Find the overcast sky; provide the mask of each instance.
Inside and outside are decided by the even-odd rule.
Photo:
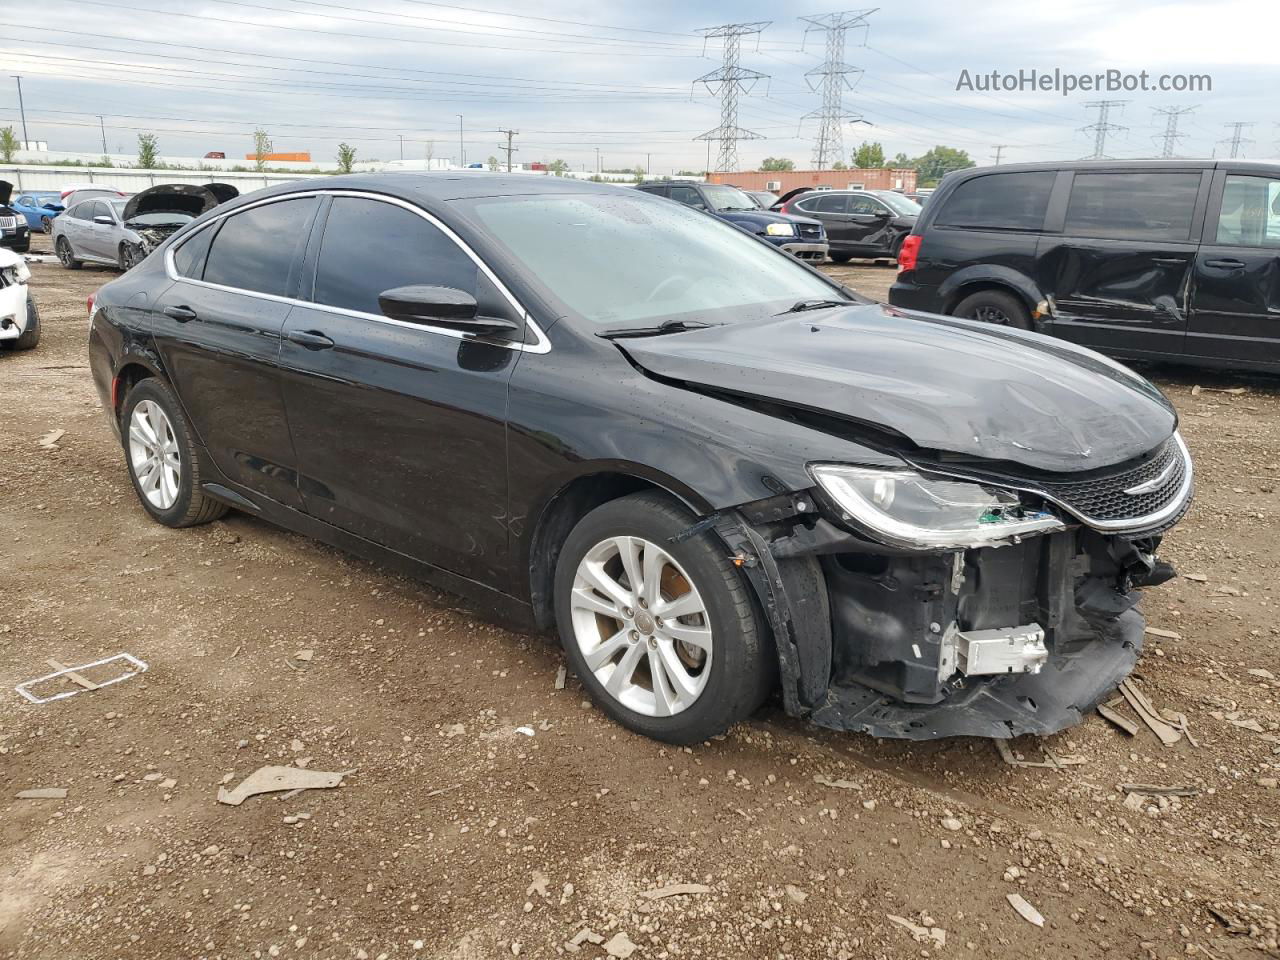
[[[331,165],[339,141],[353,143],[362,159],[433,155],[458,159],[460,113],[468,161],[498,154],[499,128],[518,129],[516,160],[567,159],[574,167],[594,169],[598,147],[606,168],[650,164],[654,173],[705,166],[707,146],[691,138],[720,123],[720,104],[693,80],[719,66],[720,40],[703,42],[698,29],[734,21],[772,20],[759,37],[744,40],[741,64],[770,76],[740,100],[739,125],[766,137],[738,145],[743,167],[752,170],[764,156],[785,156],[808,168],[816,122],[799,119],[821,103],[804,76],[823,59],[823,36],[805,33],[798,16],[847,10],[763,2],[649,3],[486,0],[362,0],[5,0],[4,54],[10,73],[22,74],[29,134],[56,149],[101,154],[100,114],[111,153],[134,153],[138,131],[153,131],[166,156],[199,156],[214,149],[236,157],[251,152],[254,126],[268,130],[277,151],[309,150],[320,164]],[[1003,143],[1005,161],[1082,157],[1093,151],[1093,135],[1077,130],[1097,118],[1083,104],[1103,98],[1129,101],[1111,120],[1129,128],[1108,140],[1108,155],[1152,156],[1165,121],[1152,107],[1198,107],[1181,121],[1180,156],[1224,155],[1227,122],[1251,121],[1243,156],[1279,156],[1277,41],[1280,7],[1276,0],[1222,0],[1212,3],[1130,0],[1122,9],[1108,0],[987,0],[979,6],[947,0],[914,0],[870,13],[868,31],[849,33],[845,61],[865,70],[844,105],[870,123],[845,127],[846,154],[863,139],[881,141],[887,154],[918,155],[937,143],[963,148],[982,163]],[[1088,74],[1108,69],[1213,76],[1209,93],[957,93],[958,75],[1021,68]],[[20,130],[15,82],[6,78],[0,120]]]

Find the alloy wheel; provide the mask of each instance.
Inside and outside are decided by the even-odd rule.
[[[74,259],[71,247],[68,241],[63,237],[58,240],[56,247],[57,256],[62,265],[69,268],[73,265]]]
[[[45,216],[41,218],[41,230],[46,234],[50,234],[52,230],[52,221],[50,217]]]
[[[128,442],[131,469],[143,494],[149,503],[158,510],[166,511],[173,507],[178,498],[181,476],[181,461],[178,444],[170,419],[159,404],[151,400],[142,400],[133,408],[128,428]]]
[[[1010,324],[1010,319],[1000,308],[993,306],[979,306],[973,312],[971,318],[980,321],[1000,325],[1006,325]]]
[[[141,250],[133,245],[127,243],[122,246],[122,265],[125,272],[131,270],[144,260],[144,256]]]
[[[649,717],[672,716],[695,704],[709,680],[714,638],[706,605],[691,579],[672,556],[657,545],[640,537],[622,536],[606,539],[589,550],[577,566],[571,600],[572,633],[587,665],[610,696],[629,709]]]

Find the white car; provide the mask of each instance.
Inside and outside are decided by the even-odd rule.
[[[22,257],[5,248],[0,248],[0,349],[13,349],[22,350],[34,348],[39,341],[40,335],[39,317],[34,298],[29,288],[30,271]]]

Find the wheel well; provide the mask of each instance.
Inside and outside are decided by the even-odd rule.
[[[156,376],[153,372],[142,364],[131,363],[126,365],[116,374],[113,394],[114,414],[117,421],[119,420],[124,400],[130,390],[138,383],[145,379]]]
[[[556,566],[562,545],[572,529],[586,514],[603,504],[637,492],[652,490],[669,492],[659,485],[643,478],[621,473],[601,473],[576,478],[553,496],[538,519],[531,541],[529,553],[530,593],[535,620],[540,629],[549,629],[554,621],[553,591]]]
[[[953,293],[945,305],[943,312],[950,315],[962,300],[976,293],[988,290],[1011,294],[1027,307],[1030,312],[1035,306],[1022,292],[1012,285],[998,281],[986,280],[977,280],[963,284]]]

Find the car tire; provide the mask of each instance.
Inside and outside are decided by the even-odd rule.
[[[28,293],[27,304],[27,324],[22,334],[17,339],[3,342],[3,347],[12,350],[30,350],[37,346],[41,338],[40,320],[38,311],[34,297]]]
[[[47,216],[42,216],[40,223],[42,231],[46,234],[50,234],[52,231],[52,219]]]
[[[852,258],[853,254],[845,252],[831,252],[829,255],[833,263],[840,264],[848,263]]]
[[[182,528],[210,522],[227,514],[228,506],[203,494],[201,490],[200,465],[187,421],[171,388],[159,378],[147,378],[134,385],[125,398],[120,417],[120,434],[128,472],[139,501],[153,519],[167,527]]]
[[[554,585],[555,610],[561,641],[570,665],[597,704],[612,718],[629,729],[654,739],[677,744],[693,744],[719,734],[757,709],[776,685],[776,661],[770,633],[747,582],[715,535],[707,531],[681,538],[697,520],[691,512],[665,494],[647,491],[603,504],[580,520],[565,541],[558,560]],[[619,544],[637,544],[630,566],[640,574],[641,590],[632,590]],[[656,582],[652,590],[644,590],[644,572]],[[663,620],[663,609],[686,609]],[[609,594],[594,587],[604,577]]]
[[[1023,302],[1015,295],[1005,291],[989,289],[980,291],[969,296],[960,301],[951,313],[955,316],[1029,331],[1032,327],[1029,312]]]
[[[146,254],[134,245],[123,241],[118,248],[118,267],[123,272],[127,272],[135,267],[145,259]]]
[[[55,245],[55,251],[60,261],[65,268],[75,270],[82,269],[83,262],[75,258],[74,253],[69,241],[63,236],[58,239]]]

